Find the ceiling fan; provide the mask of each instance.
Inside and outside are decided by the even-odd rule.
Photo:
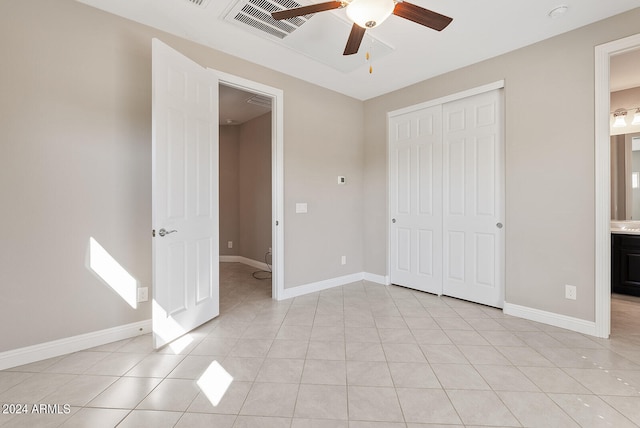
[[[451,18],[402,0],[346,0],[342,1],[332,1],[273,12],[272,17],[277,20],[282,20],[345,7],[347,15],[354,23],[351,30],[343,55],[351,55],[357,53],[364,36],[366,29],[373,28],[382,23],[386,18],[392,14],[412,21],[435,30],[440,31],[447,27],[451,22]]]

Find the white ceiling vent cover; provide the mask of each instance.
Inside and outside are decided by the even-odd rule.
[[[256,94],[247,100],[247,103],[267,108],[271,108],[271,102],[272,102],[271,98],[263,95]]]
[[[287,20],[279,21],[272,18],[271,13],[277,11],[292,8],[300,7],[300,4],[292,0],[240,0],[234,5],[226,15],[224,19],[231,22],[262,32],[279,39],[283,39],[304,24],[312,15],[308,15],[304,17],[298,17]]]
[[[370,52],[375,61],[394,51],[392,47],[374,37],[368,31],[364,36],[359,54],[344,56],[343,51],[353,25],[344,15],[343,20],[336,15],[343,11],[312,14],[280,21],[274,20],[271,16],[271,12],[317,3],[317,0],[300,0],[303,5],[293,0],[239,0],[220,16],[225,21],[231,23],[262,38],[272,41],[341,72],[348,73],[358,69],[367,71],[370,65],[366,59],[366,52]]]
[[[210,2],[210,0],[185,0],[192,4],[201,8],[206,8],[206,7]]]

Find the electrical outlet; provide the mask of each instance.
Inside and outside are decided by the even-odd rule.
[[[572,285],[565,285],[565,297],[566,299],[575,300],[577,299],[577,287]]]
[[[148,287],[141,287],[137,289],[137,302],[145,302],[149,300],[148,291]]]
[[[342,265],[346,265],[346,256],[342,256],[341,259],[341,263]]]
[[[228,241],[228,247],[229,249],[233,248],[233,241]]]

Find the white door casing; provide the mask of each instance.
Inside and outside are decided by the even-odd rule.
[[[391,283],[437,294],[443,294],[497,307],[504,306],[504,193],[504,155],[502,81],[389,113],[389,270]]]
[[[153,245],[153,339],[155,349],[165,345],[219,314],[219,296],[218,143],[218,79],[215,74],[180,54],[155,38],[152,45],[153,104],[152,125],[153,130],[152,177],[152,226],[154,230]],[[170,233],[160,237],[162,228]]]
[[[389,125],[389,142],[390,212],[391,219],[390,230],[390,243],[391,247],[390,274],[393,283],[440,295],[442,287],[442,232],[442,179],[441,168],[442,146],[441,106],[439,105],[391,118]]]
[[[443,228],[443,294],[501,308],[504,303],[504,205],[503,201],[504,187],[504,146],[502,134],[502,99],[500,89],[443,105]]]

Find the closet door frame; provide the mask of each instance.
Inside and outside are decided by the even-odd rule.
[[[391,270],[393,253],[391,248],[392,236],[391,238],[392,229],[391,220],[392,222],[391,203],[392,198],[391,179],[389,172],[391,169],[391,144],[390,135],[392,119],[404,115],[416,112],[420,110],[448,103],[499,89],[505,88],[505,80],[500,80],[495,82],[452,94],[400,109],[392,111],[387,113],[387,212],[387,240],[386,244],[387,250],[387,286],[392,284]],[[442,289],[437,294],[442,294]]]

